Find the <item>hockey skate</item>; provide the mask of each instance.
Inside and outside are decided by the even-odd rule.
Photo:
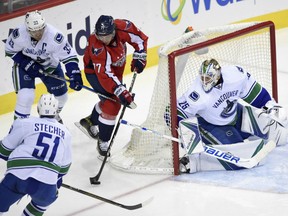
[[[84,133],[89,137],[93,139],[98,139],[99,133],[99,129],[97,125],[92,125],[92,123],[90,119],[90,116],[87,117],[82,119],[81,118],[80,122],[75,122],[74,124]]]
[[[189,156],[186,155],[181,158],[180,157],[179,166],[180,173],[190,173],[189,162],[190,162],[189,160]]]
[[[106,156],[109,145],[109,143],[107,140],[106,142],[101,140],[102,139],[98,139],[97,145],[97,149],[100,155],[102,156]],[[108,156],[109,158],[110,154],[110,152]]]

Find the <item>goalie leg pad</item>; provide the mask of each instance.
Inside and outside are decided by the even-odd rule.
[[[203,152],[204,151],[203,146],[202,139],[201,141],[200,133],[198,127],[198,123],[197,118],[188,118],[190,119],[185,119],[180,121],[179,124],[178,133],[180,137],[181,143],[181,147],[185,149],[188,154]]]
[[[190,169],[192,170],[193,166],[195,167],[194,170],[199,171],[210,171],[231,170],[235,170],[244,169],[244,168],[228,162],[222,160],[216,157],[212,157],[208,154],[204,153],[199,153],[201,154],[195,154],[199,156],[198,157],[198,158],[195,156],[189,155],[190,163]],[[245,142],[223,145],[211,145],[213,146],[220,150],[224,152],[226,152],[232,155],[236,155],[242,158],[250,158],[259,151],[259,147],[260,149],[263,144],[263,140],[261,139],[251,141],[245,140]],[[262,165],[265,163],[265,159],[260,161],[260,163],[256,166]],[[189,172],[192,173],[191,171]]]
[[[268,140],[273,140],[275,141],[277,146],[287,144],[287,142],[288,132],[286,128],[284,128],[282,122],[278,123],[277,121],[278,119],[277,117],[273,118],[272,114],[268,114],[259,109],[249,106],[244,106],[242,120],[242,130],[248,132],[248,131],[253,134],[261,138]]]
[[[271,122],[271,119],[267,117],[269,116],[267,114],[263,113],[263,115],[259,114],[263,111],[260,109],[259,109],[249,106],[244,106],[243,108],[242,117],[242,121],[241,130],[248,133],[254,134],[254,135],[264,139],[268,139],[269,126]]]
[[[287,129],[283,127],[279,124],[276,122],[275,122],[270,126],[269,131],[269,135],[268,139],[270,140],[274,140],[276,142],[276,146],[286,145],[288,141],[288,133]]]

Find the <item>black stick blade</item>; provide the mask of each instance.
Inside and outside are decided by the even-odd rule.
[[[94,185],[98,185],[102,183],[98,180],[97,176],[94,177],[90,177],[90,184]]]

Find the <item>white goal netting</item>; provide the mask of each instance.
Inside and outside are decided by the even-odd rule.
[[[221,66],[230,64],[241,66],[251,73],[261,85],[262,85],[272,94],[273,86],[277,85],[276,80],[272,81],[274,71],[272,65],[274,52],[271,43],[275,43],[275,38],[271,36],[270,27],[272,22],[266,22],[268,26],[259,25],[262,23],[243,23],[210,28],[186,33],[160,47],[159,52],[159,61],[158,72],[154,87],[153,93],[147,118],[142,126],[156,131],[162,134],[171,135],[171,130],[176,130],[168,127],[164,119],[165,110],[170,112],[169,104],[171,103],[170,87],[174,85],[176,90],[176,98],[186,91],[192,81],[198,74],[199,68],[202,62],[208,58],[215,58]],[[179,157],[178,153],[173,151],[171,141],[151,133],[146,132],[135,128],[132,133],[130,140],[121,151],[114,153],[110,159],[110,164],[114,167],[128,172],[153,174],[158,173],[174,174],[175,162],[173,164],[173,157]],[[187,51],[187,53],[179,55],[177,53],[174,60],[175,70],[170,70],[168,62],[170,52]],[[175,74],[176,79],[175,83],[171,83],[169,73]],[[201,43],[202,45],[195,50],[195,46]],[[242,29],[249,29],[249,32],[243,32]],[[171,102],[176,104],[176,101]],[[253,31],[250,30],[252,26]]]

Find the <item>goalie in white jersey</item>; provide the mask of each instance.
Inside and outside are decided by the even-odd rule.
[[[42,215],[52,202],[53,203],[57,198],[57,191],[62,183],[62,178],[68,171],[72,161],[71,156],[71,137],[70,133],[64,125],[59,123],[55,118],[58,107],[58,102],[52,94],[46,94],[41,96],[37,108],[40,118],[36,117],[31,117],[23,119],[16,119],[13,124],[8,135],[0,142],[0,158],[7,160],[7,170],[4,178],[0,184],[0,215],[8,211],[11,205],[19,200],[27,194],[31,197],[31,201],[23,211],[23,215]]]
[[[76,52],[71,46],[61,32],[49,24],[46,24],[45,19],[39,11],[29,12],[25,15],[25,23],[12,31],[7,40],[5,46],[5,55],[11,57],[14,62],[14,66],[12,68],[12,75],[14,87],[17,94],[17,100],[15,110],[15,118],[24,118],[29,117],[35,94],[35,78],[40,78],[45,85],[49,93],[54,94],[59,102],[59,106],[56,117],[61,123],[61,119],[58,114],[64,106],[68,98],[66,82],[47,76],[45,76],[45,73],[52,73],[57,76],[64,78],[64,74],[61,67],[60,62],[65,63],[66,74],[70,79],[70,88],[78,91],[82,89],[82,84],[81,72],[78,66],[78,60]]]
[[[278,142],[277,145],[286,144],[287,133],[285,128],[279,126],[272,129],[271,118],[263,118],[252,112],[247,114],[246,108],[239,103],[239,98],[254,107],[259,108],[260,112],[265,106],[265,113],[274,113],[276,118],[287,122],[287,116],[286,111],[279,106],[271,97],[267,90],[256,81],[251,74],[239,66],[222,66],[214,59],[210,59],[204,61],[201,65],[199,75],[194,81],[189,89],[177,100],[178,120],[180,130],[186,124],[184,119],[197,119],[199,127],[195,133],[200,133],[203,143],[215,145],[225,145],[222,150],[229,152],[240,152],[239,148],[243,149],[243,145],[239,147],[228,144],[243,143],[250,135],[255,135],[261,139],[259,143],[254,145],[247,145],[247,153],[250,158],[256,148],[263,144],[262,140],[268,140],[272,139]],[[194,164],[190,164],[190,172],[194,172],[202,170],[240,169],[240,167],[229,165],[224,165],[214,158],[210,161],[211,157],[204,156],[199,154],[189,155]],[[180,162],[187,167],[188,157],[184,157]],[[274,135],[273,129],[281,131]],[[274,120],[274,125],[278,124]]]

